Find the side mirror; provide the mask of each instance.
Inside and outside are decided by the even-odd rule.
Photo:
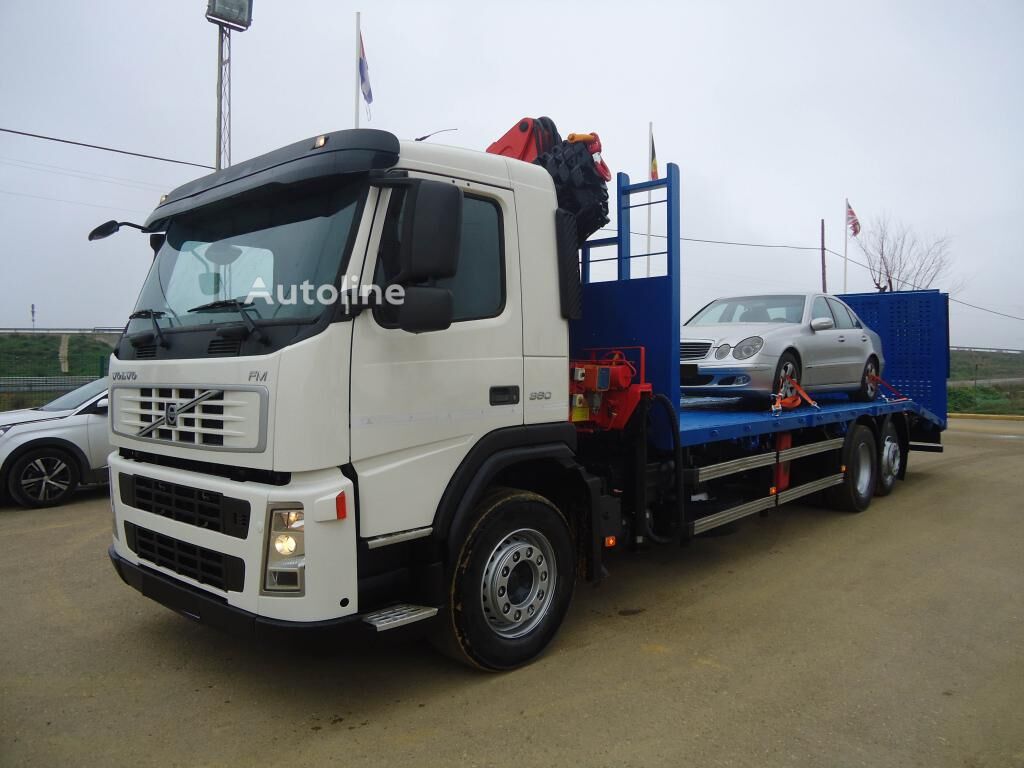
[[[833,329],[835,324],[832,318],[819,317],[812,320],[810,326],[813,331],[818,332]]]
[[[109,407],[109,397],[103,397],[94,404],[93,409],[98,413],[106,413]]]
[[[427,332],[445,330],[451,326],[453,314],[452,294],[449,289],[433,287],[411,286],[405,289],[404,302],[398,307],[398,325],[404,331],[417,334]]]
[[[98,226],[89,233],[88,240],[93,241],[103,239],[112,235],[119,231],[120,225],[116,220],[110,220]]]
[[[453,184],[414,178],[407,183],[405,197],[399,258],[399,272],[393,282],[406,286],[454,276],[457,268],[462,228],[462,191]]]

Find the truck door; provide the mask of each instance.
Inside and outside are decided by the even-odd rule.
[[[367,537],[429,526],[449,479],[478,439],[492,430],[523,424],[523,350],[519,264],[514,201],[509,190],[453,179],[431,178],[460,185],[464,191],[461,245],[456,276],[435,283],[453,292],[453,324],[444,331],[411,334],[396,327],[397,312],[389,306],[363,312],[354,320],[351,367],[350,435],[352,461],[358,477],[360,536]],[[392,256],[399,247],[404,190],[397,188],[381,192],[360,284],[386,286],[396,270]]]

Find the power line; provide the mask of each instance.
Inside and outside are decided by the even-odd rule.
[[[31,198],[51,202],[57,202],[84,206],[96,208],[114,210],[123,212],[140,213],[147,213],[136,209],[130,209],[123,207],[98,204],[81,201],[49,197],[5,190],[0,189],[0,193],[12,196]]]
[[[142,181],[120,177],[106,176],[64,167],[0,157],[0,164],[23,169],[60,175],[91,181],[96,181],[146,191],[152,190],[161,191],[166,190],[166,187]]]
[[[800,246],[780,244],[766,244],[680,237],[680,241],[750,247],[769,248],[814,251],[821,251],[820,246]],[[951,302],[984,312],[1010,319],[1024,321],[1024,317],[1014,315],[967,302],[949,296]],[[871,272],[871,268],[867,265],[852,258],[848,261]],[[842,254],[825,247],[825,251],[840,258],[844,258]],[[629,231],[629,235],[646,236],[648,233]],[[667,239],[667,235],[650,233],[652,237]],[[618,233],[616,229],[606,228],[600,228],[601,231]],[[916,290],[922,290],[922,288],[905,281],[907,285]]]
[[[0,128],[1,132],[55,142],[110,152],[131,156],[196,167],[214,170],[212,166],[147,154],[113,148],[31,133],[5,128]]]

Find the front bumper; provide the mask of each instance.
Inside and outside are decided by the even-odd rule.
[[[275,619],[257,615],[228,604],[226,600],[171,578],[141,565],[134,564],[120,557],[112,544],[107,551],[115,570],[124,582],[145,596],[193,620],[235,634],[269,635],[281,630],[310,629],[323,630],[366,625],[359,621],[360,616],[352,615],[328,620],[311,622],[298,622]]]
[[[682,363],[681,390],[683,394],[701,396],[737,396],[750,395],[767,396],[773,393],[773,380],[776,366],[764,363],[743,363],[735,362],[718,364]],[[696,375],[686,375],[686,367],[698,369]]]
[[[114,553],[126,564],[143,569],[250,616],[272,621],[313,624],[359,614],[357,571],[356,527],[353,484],[337,468],[292,474],[290,483],[280,486],[236,481],[203,473],[171,468],[121,457],[115,452],[110,457],[111,495],[115,519]],[[305,568],[302,592],[294,594],[268,592],[263,581],[268,538],[267,527],[269,507],[280,504],[301,505],[305,512]],[[184,513],[199,503],[181,490],[220,495],[227,502],[248,511],[248,520],[232,530],[211,528],[206,519],[195,519]],[[141,478],[165,501],[159,515],[123,489],[137,487]],[[128,524],[145,532],[148,541],[157,545],[155,558],[152,544],[144,550],[131,542]],[[209,580],[203,567],[210,561],[232,573],[233,579]],[[335,498],[343,491],[349,500],[347,516],[337,518]]]

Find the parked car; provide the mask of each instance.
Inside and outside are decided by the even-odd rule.
[[[874,377],[880,376],[885,364],[880,337],[861,321],[849,306],[834,296],[812,294],[758,295],[716,299],[704,307],[686,322],[681,333],[680,354],[682,392],[687,395],[767,398],[781,391],[786,397],[796,393],[785,377],[798,381],[805,389],[820,392],[843,391],[862,401],[874,400],[878,390]]]
[[[14,502],[25,507],[47,507],[59,505],[69,500],[79,484],[103,483],[107,481],[107,456],[111,452],[107,420],[109,379],[102,378],[71,391],[38,408],[0,412],[0,489],[6,488]]]

